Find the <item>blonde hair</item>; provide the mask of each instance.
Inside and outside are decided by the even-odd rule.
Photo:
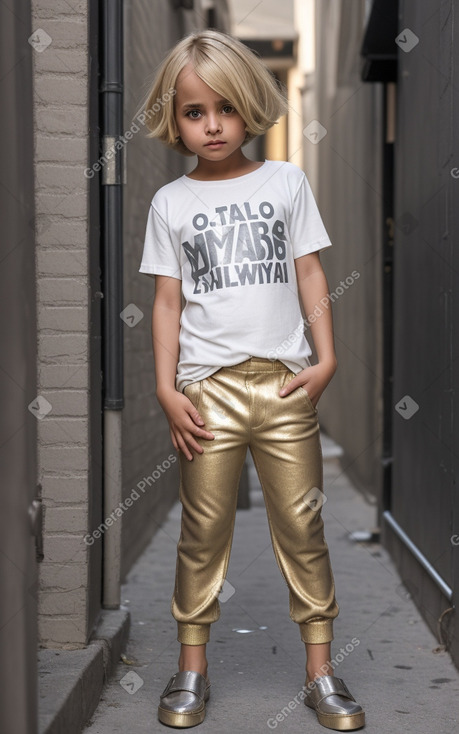
[[[185,155],[194,155],[176,135],[174,103],[176,80],[182,69],[191,61],[195,72],[206,84],[229,101],[245,122],[246,136],[243,145],[272,127],[282,115],[287,112],[288,104],[281,87],[271,72],[251,50],[241,42],[226,33],[210,29],[189,34],[178,42],[168,54],[160,65],[151,88],[144,103],[142,116],[147,116],[146,125],[149,129],[148,138],[159,138],[165,145]]]

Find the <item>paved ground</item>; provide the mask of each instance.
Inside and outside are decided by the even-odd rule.
[[[376,512],[351,485],[333,454],[333,444],[322,436],[325,458],[324,464],[326,501],[322,509],[341,615],[335,620],[332,654],[339,661],[334,673],[343,678],[357,700],[366,710],[367,723],[363,731],[368,734],[449,734],[459,731],[459,675],[446,652],[436,650],[438,643],[418,613],[385,550],[377,544],[362,545],[351,542],[348,535],[355,530],[374,528]],[[261,490],[255,480],[252,484],[250,510],[238,510],[231,558],[227,579],[237,591],[221,606],[221,617],[212,627],[207,652],[212,687],[205,721],[193,730],[205,734],[262,734],[275,730],[280,734],[323,734],[328,730],[318,724],[315,713],[301,704],[288,706],[305,681],[305,653],[296,624],[288,616],[288,591],[273,554]],[[114,680],[108,685],[85,734],[168,732],[180,730],[164,726],[157,719],[157,701],[171,674],[177,670],[179,644],[176,640],[176,625],[169,611],[174,578],[176,546],[179,537],[181,506],[178,502],[144,554],[133,568],[123,588],[123,605],[130,609],[132,626],[126,662],[120,662]],[[338,652],[349,645],[343,656]],[[359,645],[350,642],[357,637]]]

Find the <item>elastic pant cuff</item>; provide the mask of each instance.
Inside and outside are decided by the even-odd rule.
[[[323,619],[299,624],[301,638],[303,642],[317,644],[330,642],[334,639],[333,634],[333,619]]]
[[[178,632],[177,640],[181,643],[191,645],[198,645],[207,643],[210,638],[210,624],[190,624],[177,622]]]

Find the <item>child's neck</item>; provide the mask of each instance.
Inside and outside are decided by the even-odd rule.
[[[209,161],[198,156],[198,163],[195,169],[190,173],[186,175],[193,179],[206,181],[230,179],[252,172],[261,166],[264,162],[254,161],[247,158],[240,151],[240,156],[236,157],[231,156],[221,161]]]

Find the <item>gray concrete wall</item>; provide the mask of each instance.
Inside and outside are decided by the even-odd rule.
[[[304,118],[306,126],[315,118],[326,128],[326,134],[318,144],[305,146],[305,170],[307,174],[312,161],[314,189],[322,216],[334,246],[321,255],[331,294],[337,297],[332,306],[338,369],[321,400],[321,421],[324,428],[344,449],[342,463],[360,491],[376,496],[381,493],[382,369],[381,293],[382,262],[381,247],[381,161],[382,85],[364,83],[360,78],[360,50],[364,25],[364,1],[350,3],[322,0],[316,3],[316,53],[317,63],[315,77],[306,81],[310,91],[305,101]],[[309,96],[315,95],[317,107],[308,104]],[[352,276],[354,269],[360,275]]]

